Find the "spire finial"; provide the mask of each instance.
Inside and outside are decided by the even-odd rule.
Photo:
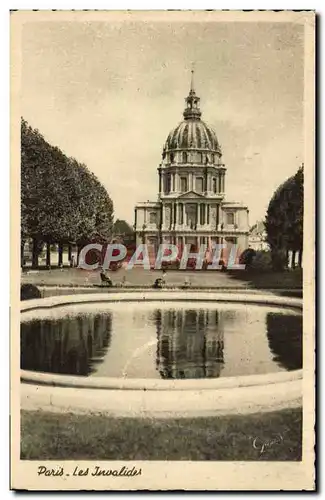
[[[194,62],[192,62],[191,69],[191,77],[190,92],[195,92],[194,87],[194,71],[195,69]]]

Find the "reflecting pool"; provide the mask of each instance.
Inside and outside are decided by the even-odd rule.
[[[189,379],[211,378],[270,373],[302,368],[302,313],[297,309],[235,303],[185,302],[153,302],[127,302],[83,304],[56,307],[50,310],[43,309],[23,312],[21,327],[21,368],[25,370],[86,376],[137,378]]]

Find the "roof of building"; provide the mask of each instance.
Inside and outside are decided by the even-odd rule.
[[[238,208],[247,209],[248,207],[244,203],[240,202],[237,202],[226,201],[222,202],[222,207],[227,208]]]

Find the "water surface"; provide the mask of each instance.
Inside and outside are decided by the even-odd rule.
[[[299,311],[289,308],[280,308],[249,304],[174,302],[129,302],[94,304],[80,304],[45,310],[29,311],[22,314],[21,335],[21,369],[61,374],[88,376],[138,378],[182,379],[212,378],[269,373],[302,368],[302,317]]]

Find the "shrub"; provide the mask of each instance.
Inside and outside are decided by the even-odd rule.
[[[250,265],[251,269],[263,271],[271,271],[272,269],[272,259],[271,252],[269,251],[257,251],[254,256]]]
[[[30,284],[24,284],[21,286],[20,293],[20,300],[28,300],[32,299],[41,298],[41,293],[39,289],[34,285]]]
[[[256,251],[255,250],[251,248],[246,248],[248,249],[244,250],[240,256],[239,260],[239,264],[245,265],[247,267],[251,267],[253,260],[256,255]]]

